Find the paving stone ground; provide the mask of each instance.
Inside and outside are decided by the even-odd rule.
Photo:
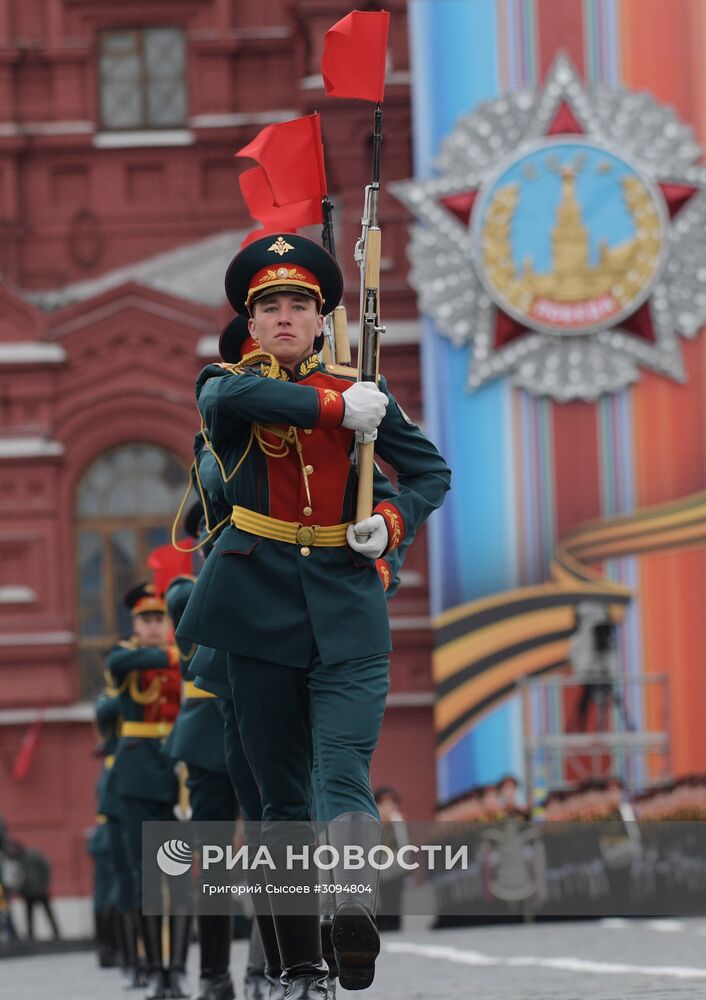
[[[568,1000],[704,1000],[706,996],[706,918],[680,921],[588,922],[471,928],[429,932],[412,928],[383,936],[383,948],[373,988],[357,995],[363,1000]],[[90,952],[0,960],[0,1000],[142,1000],[142,991],[126,991],[117,970],[100,970]],[[239,998],[246,951],[245,942],[233,943],[232,961]],[[190,957],[190,980],[195,992],[197,984],[196,947]],[[339,1000],[355,995],[339,990]]]

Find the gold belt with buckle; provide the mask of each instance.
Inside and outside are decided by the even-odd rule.
[[[273,540],[309,547],[339,547],[346,544],[346,534],[348,523],[324,526],[316,525],[305,525],[295,522],[289,522],[264,515],[236,505],[232,510],[231,523],[244,531]]]
[[[195,682],[191,681],[184,681],[182,685],[182,699],[195,699],[212,698],[217,697],[212,692],[196,687]]]
[[[120,733],[121,737],[134,737],[161,738],[167,736],[173,727],[173,723],[164,721],[158,722],[139,722],[127,721],[122,723]]]

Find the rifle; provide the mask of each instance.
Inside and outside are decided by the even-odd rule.
[[[380,338],[385,329],[380,323],[380,284],[381,234],[378,217],[380,185],[380,160],[382,137],[382,104],[377,102],[374,115],[373,148],[373,169],[372,182],[366,186],[361,234],[355,248],[355,259],[361,270],[360,331],[358,354],[358,381],[378,382]],[[371,516],[372,510],[374,455],[374,442],[363,444],[359,442],[356,446],[356,462],[358,470],[358,484],[356,518],[357,523]]]
[[[343,365],[351,365],[351,355],[346,311],[344,303],[339,303],[331,314],[324,319],[324,362],[329,363],[334,362]],[[322,199],[323,217],[323,223],[322,242],[325,249],[336,259],[335,244],[333,228],[333,206],[326,194]]]

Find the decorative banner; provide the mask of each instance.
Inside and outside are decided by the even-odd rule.
[[[587,564],[624,556],[706,544],[706,491],[674,502],[660,505],[627,516],[597,521],[579,527],[560,542],[551,570],[553,583],[515,590],[453,608],[435,620],[436,642],[433,665],[437,694],[435,722],[439,752],[447,752],[489,708],[513,691],[518,681],[567,664],[570,638],[576,626],[575,607],[580,602],[588,600],[607,604],[615,621],[620,621],[631,596],[629,588],[604,579]]]
[[[610,85],[586,91],[566,57],[558,56],[541,92],[521,89],[481,103],[471,114],[463,116],[443,143],[436,164],[441,176],[393,185],[392,190],[423,225],[413,229],[411,281],[419,293],[420,306],[455,345],[471,344],[468,385],[473,390],[502,375],[531,392],[561,401],[594,400],[638,380],[641,367],[680,381],[685,378],[679,337],[694,337],[706,318],[706,168],[694,164],[703,155],[690,127],[679,121],[673,110],[648,96]]]

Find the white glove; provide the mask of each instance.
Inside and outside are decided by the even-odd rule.
[[[356,382],[342,394],[345,408],[342,426],[355,431],[359,431],[369,434],[375,431],[383,418],[389,401],[387,396],[379,390],[376,384],[372,382]]]
[[[347,543],[355,551],[372,559],[376,559],[381,556],[386,549],[389,541],[388,531],[384,517],[379,514],[373,514],[372,516],[357,523],[349,525],[347,531]]]

